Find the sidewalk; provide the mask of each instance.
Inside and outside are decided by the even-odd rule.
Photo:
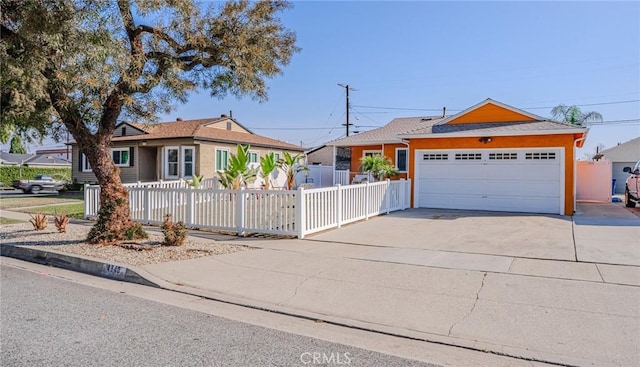
[[[393,249],[305,240],[276,240],[244,238],[192,231],[191,235],[226,242],[253,246],[261,249],[218,256],[143,266],[134,270],[153,282],[166,288],[220,300],[359,328],[534,360],[573,365],[640,365],[640,271],[640,267],[608,265],[414,249]],[[28,220],[28,215],[3,211],[2,216]]]

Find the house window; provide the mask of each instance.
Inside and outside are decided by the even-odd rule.
[[[455,160],[482,160],[481,153],[458,153],[456,154],[455,155]]]
[[[276,162],[278,162],[281,158],[281,153],[279,152],[274,152],[274,157]]]
[[[126,127],[122,127],[122,134],[120,135],[125,136],[126,136]]]
[[[112,148],[111,151],[113,161],[116,166],[121,167],[126,167],[130,166],[130,150],[127,146],[127,148]]]
[[[368,157],[376,155],[382,155],[382,152],[380,151],[365,151],[367,150],[363,151],[363,157]]]
[[[227,149],[216,149],[216,171],[223,171],[227,168],[228,164],[229,156],[229,150]]]
[[[408,159],[407,149],[405,148],[397,148],[396,151],[396,168],[397,168],[399,172],[407,172],[408,163]]]
[[[556,158],[556,153],[554,152],[535,152],[531,153],[526,153],[525,158],[527,160],[555,160]]]
[[[178,172],[179,162],[179,151],[178,147],[165,147],[165,178],[179,178]]]
[[[182,170],[182,177],[191,177],[194,175],[195,155],[195,147],[182,147],[182,155],[183,159]]]
[[[448,154],[446,153],[432,153],[430,154],[424,154],[423,156],[423,160],[448,160]]]
[[[517,153],[490,153],[489,156],[489,160],[516,160],[517,158]]]
[[[249,154],[249,163],[258,163],[259,161],[259,153],[256,151],[250,151]]]
[[[81,168],[82,172],[91,172],[92,170],[87,157],[85,154],[81,154]]]

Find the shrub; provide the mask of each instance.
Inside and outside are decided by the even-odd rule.
[[[54,223],[56,227],[60,233],[64,233],[66,232],[66,228],[69,222],[69,219],[64,211],[59,216],[58,215],[54,215]]]
[[[171,214],[167,214],[163,223],[162,227],[162,232],[164,236],[163,246],[182,246],[187,236],[187,229],[185,224],[181,221],[174,223],[171,218]]]
[[[34,227],[35,230],[43,230],[47,227],[48,223],[48,220],[46,215],[41,213],[38,213],[34,215],[30,214],[30,215],[32,219],[30,221]]]

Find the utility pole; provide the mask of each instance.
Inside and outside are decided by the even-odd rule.
[[[345,88],[346,92],[346,123],[342,125],[347,127],[346,128],[346,135],[348,138],[349,134],[349,126],[353,125],[354,124],[350,124],[349,119],[349,90],[356,91],[356,89],[352,88],[347,84],[346,85],[344,84],[338,83],[338,86]]]

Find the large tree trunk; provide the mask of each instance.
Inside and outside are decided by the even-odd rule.
[[[133,221],[130,216],[128,193],[127,189],[122,185],[119,168],[114,165],[111,155],[109,139],[103,139],[96,144],[85,145],[93,148],[89,149],[82,149],[88,160],[100,187],[100,206],[98,219],[88,235],[88,241],[92,243],[111,244],[126,240],[133,240],[147,237],[140,224]]]

